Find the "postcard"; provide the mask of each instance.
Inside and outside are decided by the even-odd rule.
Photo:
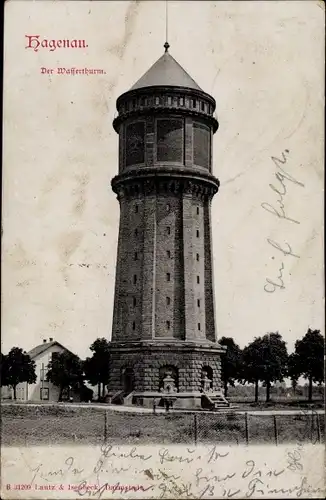
[[[2,215],[1,498],[10,499],[126,498],[130,499],[323,498],[325,493],[323,210],[324,152],[324,3],[317,1],[31,1],[9,0],[5,4],[3,115],[4,138]]]

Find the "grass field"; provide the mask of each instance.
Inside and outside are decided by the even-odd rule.
[[[102,444],[105,440],[119,444],[170,444],[219,443],[242,444],[275,443],[275,432],[276,430],[278,444],[293,442],[299,440],[303,442],[324,442],[324,419],[316,414],[277,415],[276,429],[273,415],[248,415],[247,426],[245,416],[236,412],[223,413],[197,413],[196,415],[189,413],[154,414],[150,413],[130,413],[116,412],[104,406],[100,408],[84,407],[75,408],[67,406],[52,405],[36,406],[8,404],[2,406],[2,445],[13,446],[21,446],[59,444]]]

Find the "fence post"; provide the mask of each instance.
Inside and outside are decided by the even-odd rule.
[[[319,414],[317,411],[316,415],[317,425],[317,435],[318,441],[320,444],[321,440],[321,436],[320,425]]]
[[[197,415],[198,414],[194,413],[194,439],[195,445],[197,445],[198,437],[198,428]]]
[[[107,412],[105,409],[104,414],[104,441],[106,444],[107,438]]]
[[[246,443],[248,446],[249,442],[249,433],[248,418],[248,414],[249,413],[245,412],[245,433]]]
[[[274,429],[275,443],[277,447],[278,444],[278,438],[277,421],[277,417],[274,413],[273,417],[274,423]]]

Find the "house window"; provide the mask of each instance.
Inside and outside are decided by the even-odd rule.
[[[200,331],[201,330],[201,326],[199,322],[198,324],[198,330]]]
[[[138,229],[136,228],[134,232],[134,233],[137,238],[138,234]]]
[[[199,215],[199,207],[197,207],[197,215]]]
[[[135,213],[138,213],[138,205],[135,205]]]
[[[197,276],[197,284],[201,283],[200,282],[200,278],[201,277]]]
[[[170,297],[166,297],[166,304],[169,305],[170,305],[171,299],[170,301]]]
[[[199,253],[197,253],[196,256],[196,260],[199,261]]]
[[[134,260],[138,260],[138,254],[136,251],[134,254]]]
[[[137,275],[134,275],[133,278],[133,283],[136,284],[137,282]]]
[[[167,227],[167,234],[170,235],[171,233],[171,228],[169,227]]]
[[[171,258],[171,254],[170,250],[167,250],[167,258]]]
[[[49,400],[49,388],[40,388],[40,399],[43,400]]]
[[[199,237],[199,230],[196,230],[196,235],[198,239]]]
[[[197,306],[200,307],[200,299],[197,299]]]
[[[166,206],[166,211],[169,212],[170,210],[170,206],[168,203]]]
[[[171,279],[170,273],[167,273],[166,275],[167,281],[170,281],[170,277]]]
[[[132,329],[135,330],[136,326],[135,321],[133,321],[132,325]]]
[[[137,301],[135,297],[133,297],[133,298],[133,305],[135,308]]]
[[[166,321],[167,330],[168,329],[170,329],[170,321]]]

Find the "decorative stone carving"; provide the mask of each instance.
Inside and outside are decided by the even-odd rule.
[[[112,185],[113,189],[117,194],[119,200],[125,197],[131,198],[143,194],[149,196],[159,194],[181,194],[194,197],[203,200],[209,200],[218,192],[218,185],[216,186],[204,180],[191,180],[187,178],[178,177],[167,180],[158,176],[152,179],[144,178],[138,178],[133,181],[129,179],[124,181],[123,179],[119,180],[116,178]]]
[[[163,380],[163,387],[161,388],[161,392],[167,393],[169,394],[177,392],[177,388],[175,384],[175,381],[172,375],[172,373],[173,372],[169,371],[168,372],[167,371]]]
[[[202,378],[201,383],[203,393],[204,392],[212,392],[212,381],[208,376],[207,372],[203,371],[205,372],[202,372]]]

